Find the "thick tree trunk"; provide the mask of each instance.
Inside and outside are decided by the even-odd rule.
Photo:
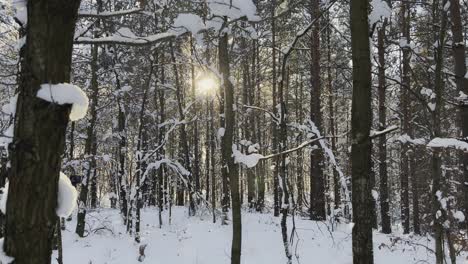
[[[391,234],[391,224],[389,208],[389,195],[388,182],[387,163],[386,134],[379,136],[378,150],[379,152],[379,165],[380,187],[380,209],[381,217],[382,233],[387,234]],[[379,125],[379,130],[383,130],[387,127],[386,114],[386,100],[385,57],[386,48],[385,45],[387,19],[386,18],[378,32],[378,63],[379,61],[378,70],[378,93]]]
[[[351,161],[352,167],[352,189],[353,225],[352,236],[353,264],[373,264],[372,221],[368,214],[369,210],[372,210],[371,185],[371,140],[369,136],[372,122],[371,101],[371,64],[370,59],[368,13],[369,8],[367,0],[351,0],[350,10],[351,20],[351,37],[353,72],[353,81],[351,135],[352,141]]]
[[[456,0],[450,0],[451,28],[453,38],[453,42],[452,46],[455,65],[454,66],[455,79],[458,92],[459,91],[468,96],[468,80],[466,77],[466,60],[462,21],[460,11],[460,2]],[[462,187],[464,198],[464,202],[465,227],[468,231],[468,152],[464,151],[462,159],[462,168],[463,174],[461,182],[463,182]],[[461,123],[461,131],[462,139],[466,142],[468,142],[468,99],[459,102],[460,106],[459,112]]]
[[[54,231],[57,218],[56,214],[58,183],[62,157],[64,149],[66,128],[69,119],[70,105],[59,105],[47,102],[36,97],[41,84],[50,84],[65,83],[70,81],[71,60],[75,24],[80,1],[76,0],[65,1],[55,0],[36,0],[27,2],[28,23],[19,89],[19,95],[17,104],[11,168],[9,178],[9,196],[7,204],[6,226],[4,250],[6,254],[15,258],[15,264],[42,264],[51,262],[51,257]]]
[[[310,105],[310,120],[313,121],[320,132],[322,128],[321,105],[321,100],[320,59],[320,23],[316,22],[312,27],[311,40],[311,76]],[[319,148],[311,152],[310,185],[310,219],[315,220],[324,220],[326,217],[325,202],[325,181],[323,171],[323,151]],[[310,12],[312,21],[318,19],[320,15],[320,9],[319,0],[311,0]]]

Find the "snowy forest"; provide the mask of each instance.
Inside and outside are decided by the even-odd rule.
[[[207,264],[295,264],[314,263],[355,264],[468,264],[468,66],[468,0],[0,0],[0,225],[0,264],[127,264],[135,263]]]

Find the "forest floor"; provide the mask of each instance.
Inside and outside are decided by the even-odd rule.
[[[74,232],[76,224],[75,219],[67,223],[66,229],[63,233],[64,264],[129,264],[138,263],[139,249],[140,245],[147,244],[143,263],[158,264],[229,264],[232,225],[221,225],[220,220],[212,224],[212,217],[207,211],[205,215],[188,218],[188,213],[186,207],[173,207],[172,220],[169,226],[167,210],[163,214],[163,226],[159,229],[158,212],[157,208],[147,208],[142,210],[142,240],[140,244],[134,243],[134,238],[126,233],[118,210],[102,209],[87,214],[87,230],[91,230],[85,238],[78,238]],[[351,225],[342,224],[332,228],[330,223],[316,222],[295,217],[296,232],[292,248],[293,254],[293,263],[305,263],[352,264],[351,236]],[[243,216],[243,237],[242,264],[282,264],[287,263],[281,238],[280,219],[268,214],[251,213],[244,211]],[[387,236],[374,231],[374,247],[375,263],[379,264],[434,263],[434,255],[431,251],[433,240],[429,237],[395,234]],[[459,256],[457,263],[468,264],[468,255]],[[288,231],[290,234],[292,223],[289,217]],[[54,260],[58,253],[54,252]]]

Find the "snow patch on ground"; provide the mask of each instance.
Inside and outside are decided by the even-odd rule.
[[[230,250],[232,234],[232,225],[221,225],[221,221],[212,224],[212,216],[208,214],[188,218],[188,210],[183,207],[172,207],[172,223],[168,224],[168,210],[163,211],[163,227],[159,228],[157,208],[146,208],[142,210],[142,244],[135,243],[133,238],[127,234],[118,210],[110,209],[101,209],[89,212],[87,219],[87,237],[80,238],[75,235],[76,220],[67,223],[66,231],[63,231],[64,263],[71,264],[95,263],[118,264],[137,264],[139,245],[147,244],[144,263],[203,264],[230,264]],[[296,234],[293,246],[293,263],[352,264],[351,225],[343,223],[333,227],[328,223],[312,221],[296,217]],[[243,225],[242,264],[282,264],[286,263],[281,235],[280,219],[269,214],[249,213],[244,211],[242,217]],[[398,234],[386,235],[374,231],[374,248],[375,262],[379,264],[408,264],[419,263],[434,264],[435,257],[426,247],[433,249],[434,240],[430,237]],[[457,260],[462,264],[467,255],[462,254]],[[292,226],[291,216],[288,220],[288,232]],[[57,252],[54,250],[54,264]]]
[[[71,104],[72,106],[71,112],[69,117],[71,121],[75,121],[85,117],[89,103],[88,97],[86,95],[79,87],[71,84],[65,83],[58,84],[42,84],[40,89],[37,93],[37,97],[49,102],[56,103],[62,105],[67,104]]]

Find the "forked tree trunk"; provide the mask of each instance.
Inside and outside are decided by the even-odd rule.
[[[6,227],[4,249],[7,255],[14,257],[16,264],[39,264],[50,263],[53,244],[53,238],[57,217],[56,213],[58,184],[60,168],[65,144],[65,135],[70,113],[70,105],[59,105],[47,102],[36,97],[41,84],[50,84],[65,83],[70,81],[71,60],[75,24],[80,1],[76,0],[65,1],[57,0],[36,0],[27,2],[28,23],[26,35],[27,39],[22,60],[22,70],[19,82],[19,95],[17,104],[11,168],[9,178],[9,198],[7,204]]]

